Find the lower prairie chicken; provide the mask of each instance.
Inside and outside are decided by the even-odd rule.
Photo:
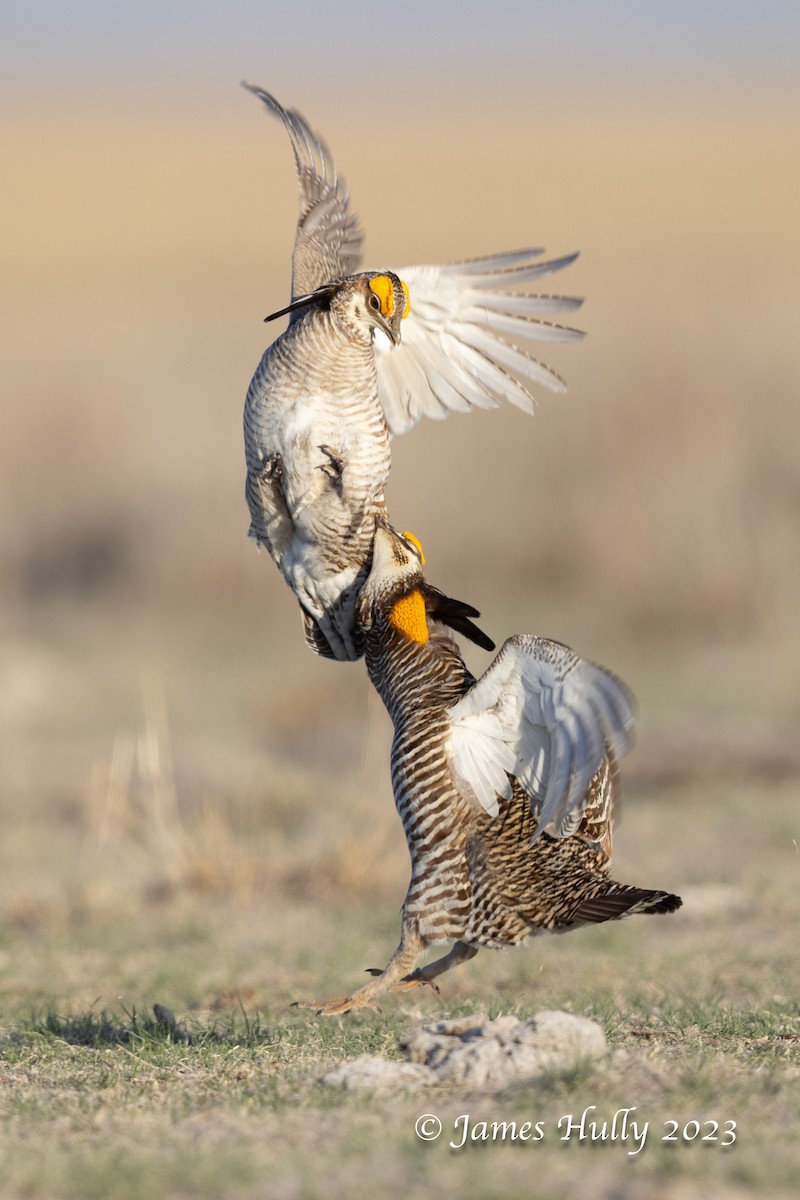
[[[296,110],[286,110],[265,90],[245,84],[283,122],[291,141],[300,189],[300,212],[293,253],[291,303],[272,316],[290,315],[289,327],[266,351],[251,383],[245,403],[244,424],[251,537],[267,549],[295,593],[303,610],[307,641],[318,653],[344,660],[357,658],[363,649],[353,620],[358,589],[367,573],[376,517],[385,517],[384,491],[390,468],[389,436],[407,431],[422,415],[443,418],[451,411],[495,407],[504,399],[532,412],[531,383],[563,391],[561,378],[514,341],[569,341],[583,334],[541,316],[577,308],[577,298],[522,293],[518,290],[570,264],[576,255],[543,261],[540,250],[524,250],[456,263],[360,272],[362,232],[328,148]]]
[[[373,1004],[382,991],[428,982],[485,947],[511,946],[544,931],[560,932],[637,913],[667,913],[681,906],[678,895],[618,883],[609,877],[614,801],[618,786],[617,759],[630,748],[634,721],[633,700],[624,685],[605,669],[582,659],[561,643],[527,635],[510,637],[480,680],[471,677],[447,626],[486,645],[488,641],[470,622],[476,611],[447,600],[427,586],[417,545],[386,527],[377,528],[371,569],[358,601],[368,672],[395,725],[391,762],[394,795],[411,853],[412,877],[403,908],[400,944],[386,968],[343,1000],[302,1004],[324,1015]],[[413,969],[428,945],[454,941],[449,953],[424,968]]]

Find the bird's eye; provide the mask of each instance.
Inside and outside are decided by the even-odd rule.
[[[376,311],[380,311],[380,300],[378,296],[373,293],[370,297],[369,302],[372,309]]]

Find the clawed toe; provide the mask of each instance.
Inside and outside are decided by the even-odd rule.
[[[415,928],[410,928],[404,923],[400,944],[386,967],[381,970],[367,967],[366,973],[371,979],[342,999],[327,1001],[298,1001],[292,1007],[314,1012],[319,1016],[343,1015],[353,1010],[366,1008],[380,1013],[376,999],[397,990],[402,991],[421,982],[429,982],[425,974],[409,970],[418,960],[423,944]]]
[[[344,461],[342,457],[333,450],[330,446],[322,444],[317,448],[326,456],[327,461],[319,465],[319,469],[334,481],[340,480],[342,476],[344,468]]]
[[[424,968],[418,968],[391,985],[389,985],[393,991],[405,991],[415,986],[424,985],[431,987],[436,994],[440,994],[440,989],[433,979],[426,976],[424,972]],[[383,975],[384,971],[378,968],[366,968],[364,972],[375,977]]]
[[[396,989],[407,989],[416,986],[426,985],[432,988],[435,993],[439,996],[440,992],[439,987],[434,980],[426,976],[423,969],[417,969],[401,979],[395,986]]]
[[[262,469],[262,474],[265,479],[280,482],[284,473],[283,461],[280,453],[276,453],[265,460]]]
[[[325,1016],[344,1015],[358,1008],[366,1008],[380,1013],[379,1006],[367,1000],[360,1000],[354,997],[346,997],[340,1000],[324,1001],[320,1002],[314,1001],[294,1001],[290,1007],[314,1012],[318,1016]]]

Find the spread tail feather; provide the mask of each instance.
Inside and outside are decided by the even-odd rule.
[[[682,901],[679,896],[660,890],[651,890],[611,882],[608,891],[583,901],[573,912],[565,923],[567,927],[587,923],[598,923],[630,915],[656,913],[670,913],[681,907]]]

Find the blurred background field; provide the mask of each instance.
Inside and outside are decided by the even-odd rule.
[[[640,740],[625,772],[625,813],[618,840],[621,877],[682,891],[717,916],[701,990],[736,1005],[790,1004],[797,951],[781,932],[797,919],[800,674],[800,237],[800,109],[776,30],[774,71],[757,28],[731,6],[731,27],[752,32],[755,58],[734,70],[666,40],[677,62],[619,71],[628,46],[589,52],[601,5],[580,36],[577,62],[563,40],[542,72],[502,71],[501,45],[514,45],[522,5],[485,47],[493,70],[479,74],[480,32],[448,42],[439,23],[413,71],[392,55],[389,26],[369,71],[359,56],[379,44],[356,39],[323,71],[324,27],[313,35],[310,54],[275,55],[289,18],[255,19],[268,54],[256,46],[240,13],[240,44],[200,45],[194,28],[184,62],[167,62],[181,5],[170,5],[148,42],[144,22],[79,72],[80,22],[64,34],[64,57],[44,38],[40,69],[6,71],[2,112],[2,436],[0,440],[0,865],[0,964],[5,1008],[167,1000],[203,1013],[238,1003],[279,1010],[300,992],[336,990],[391,952],[408,866],[388,782],[389,725],[359,666],[334,666],[304,650],[295,602],[271,563],[247,541],[240,409],[251,374],[272,333],[261,317],[286,302],[296,206],[293,166],[285,134],[236,83],[245,74],[299,108],[329,141],[366,228],[366,265],[396,267],[536,244],[582,255],[552,286],[588,298],[576,321],[589,335],[581,345],[541,350],[569,383],[566,396],[541,394],[534,419],[509,409],[421,425],[396,443],[388,501],[396,524],[419,534],[434,583],[476,604],[496,641],[519,629],[547,633],[616,669],[639,696]],[[448,995],[514,995],[540,964],[539,948],[464,968]],[[609,962],[635,974],[649,933],[623,926]],[[569,944],[569,968],[598,971],[588,939]],[[737,977],[742,906],[748,911],[748,967]],[[134,936],[142,927],[163,933],[153,962]],[[673,953],[684,916],[651,936]],[[562,940],[542,952],[554,973]]]
[[[581,258],[556,284],[587,299],[578,321],[590,336],[578,347],[543,348],[570,383],[566,396],[541,395],[534,419],[511,409],[427,423],[395,442],[389,500],[396,522],[422,538],[432,580],[477,604],[496,640],[522,628],[557,636],[620,671],[640,696],[643,734],[631,771],[644,768],[668,729],[673,770],[716,750],[760,767],[797,759],[800,569],[800,344],[794,336],[800,244],[794,229],[800,113],[786,104],[693,105],[653,100],[632,114],[601,103],[541,113],[533,95],[510,110],[463,102],[464,112],[405,110],[379,124],[367,113],[290,94],[329,137],[367,227],[368,262],[398,266],[541,242],[554,254],[580,248]],[[335,668],[303,651],[293,599],[270,564],[246,539],[240,411],[250,374],[271,334],[260,318],[285,300],[295,213],[294,171],[283,131],[229,81],[235,102],[224,114],[188,111],[183,97],[151,114],[124,104],[99,112],[75,96],[62,109],[5,115],[4,156],[19,164],[5,184],[4,340],[4,435],[2,439],[2,712],[6,805],[27,812],[33,797],[74,803],[112,752],[113,738],[141,724],[143,679],[161,695],[183,803],[199,792],[237,797],[272,756],[340,778],[362,754],[364,716],[371,703],[362,667]]]

